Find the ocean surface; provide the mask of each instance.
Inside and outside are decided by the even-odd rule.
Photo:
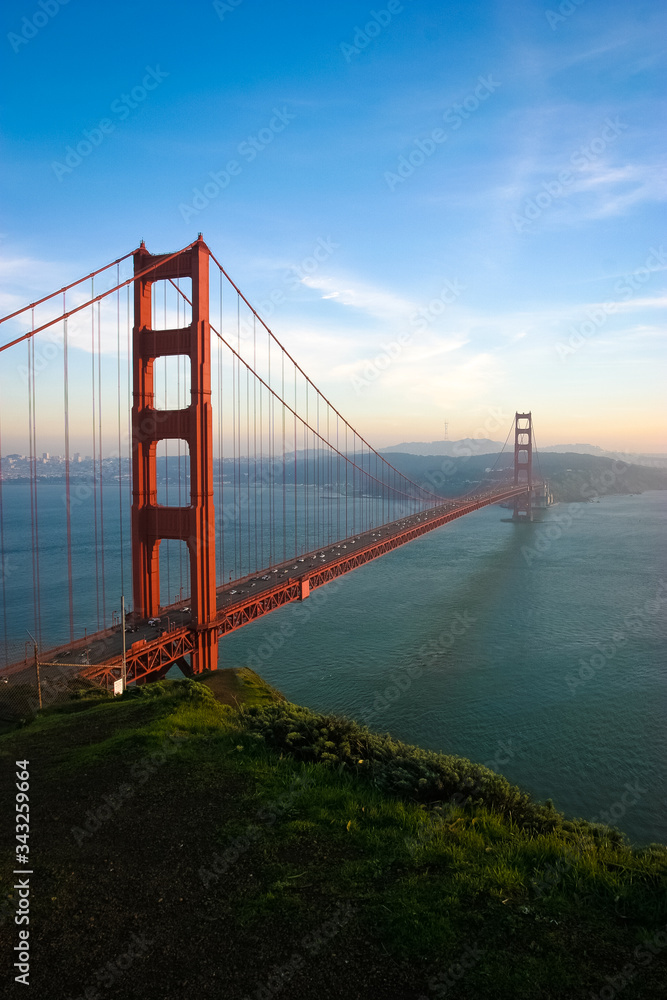
[[[539,524],[517,525],[507,521],[509,511],[490,507],[449,524],[316,592],[306,601],[280,610],[221,640],[220,666],[250,665],[291,700],[318,710],[344,713],[407,742],[487,764],[542,800],[549,798],[566,814],[616,824],[637,844],[667,841],[667,673],[665,609],[667,605],[667,494],[658,492],[635,496],[604,496],[599,503],[556,505]],[[7,485],[4,492],[6,654],[22,656],[32,601],[28,487]],[[44,639],[63,632],[67,615],[67,575],[60,530],[63,517],[62,486],[40,489],[40,574]],[[75,589],[86,603],[87,628],[94,627],[96,593],[89,571],[94,549],[89,530],[89,499],[76,508],[74,566]],[[107,607],[118,607],[121,587],[129,594],[129,559],[125,556],[121,583],[119,529],[113,525],[111,500],[106,531],[113,544],[106,551]],[[178,592],[183,575],[174,562],[170,591]]]

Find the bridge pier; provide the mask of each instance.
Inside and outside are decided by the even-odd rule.
[[[217,628],[198,631],[197,636],[196,647],[191,656],[191,663],[192,673],[196,675],[203,672],[211,670],[216,670],[218,666],[218,659],[219,645]]]

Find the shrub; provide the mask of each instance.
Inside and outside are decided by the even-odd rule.
[[[245,727],[249,732],[263,737],[267,746],[285,752],[302,761],[318,762],[361,777],[383,791],[434,807],[447,803],[470,808],[480,805],[501,813],[522,827],[541,833],[559,830],[574,838],[586,832],[589,837],[622,843],[623,835],[617,831],[578,820],[566,821],[550,801],[543,805],[533,801],[529,795],[486,767],[460,757],[441,754],[405,744],[388,735],[377,734],[349,719],[339,716],[317,714],[303,707],[284,702],[275,705],[244,707],[241,712]]]

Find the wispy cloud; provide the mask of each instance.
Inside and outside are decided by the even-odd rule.
[[[322,292],[322,299],[336,301],[342,305],[356,309],[376,318],[394,320],[398,317],[404,318],[416,308],[415,304],[389,291],[356,281],[347,280],[323,275],[304,277],[301,283],[307,287]]]

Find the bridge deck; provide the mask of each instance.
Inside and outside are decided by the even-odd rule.
[[[463,502],[450,500],[420,513],[407,516],[368,532],[349,537],[329,547],[304,555],[240,581],[218,588],[215,625],[221,637],[282,606],[305,598],[315,589],[433,530],[483,507],[512,499],[526,492],[526,487],[512,487],[493,494],[480,494]],[[152,674],[163,673],[165,669],[193,651],[196,633],[191,623],[186,601],[162,608],[160,629],[144,623],[136,624],[137,632],[127,635],[126,665],[128,682],[143,680]],[[63,669],[105,683],[120,676],[122,661],[122,635],[117,627],[82,637],[74,643],[49,650],[39,657],[43,663],[59,662]],[[7,669],[6,673],[25,670],[27,663],[22,661]],[[82,669],[81,654],[86,656],[86,664]]]

